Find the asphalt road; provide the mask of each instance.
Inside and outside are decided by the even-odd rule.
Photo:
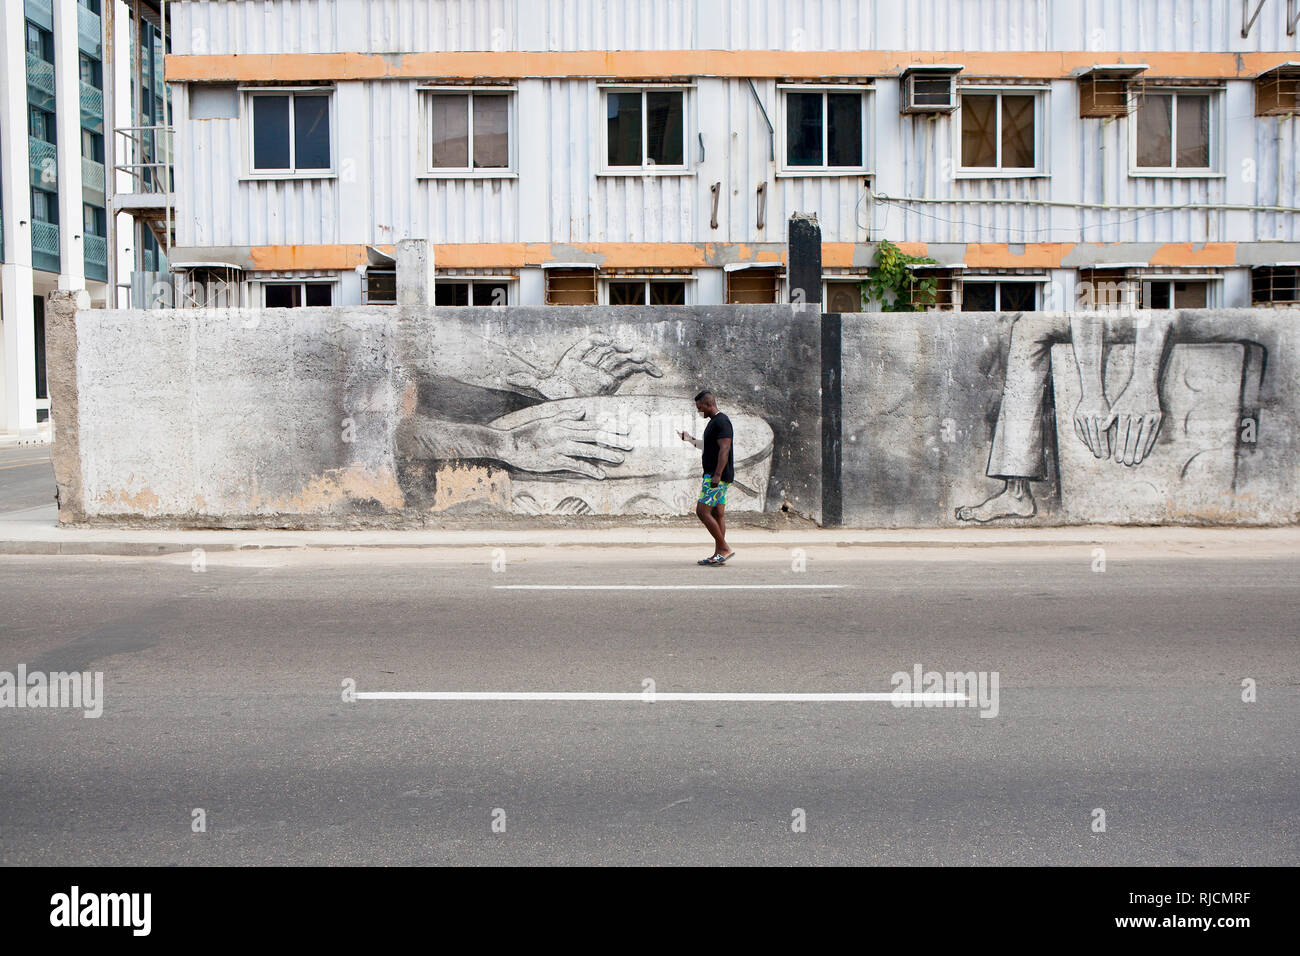
[[[498,573],[486,551],[209,555],[199,572],[189,558],[0,558],[0,671],[103,671],[103,716],[64,709],[0,709],[0,864],[826,863],[831,864],[1300,864],[1300,556],[1281,554],[1230,558],[1111,554],[1100,574],[1087,548],[1012,549],[826,549],[795,572],[788,551],[752,549],[722,569],[698,569],[682,550],[530,549],[507,554]],[[351,678],[359,691],[641,691],[647,677],[659,692],[889,692],[894,672],[925,670],[999,673],[998,716],[984,719],[977,708],[899,708],[886,703],[343,701],[342,681]],[[501,590],[498,585],[697,585],[818,585],[797,590]],[[1258,700],[1242,702],[1244,679],[1257,681]],[[203,809],[207,832],[193,832],[194,810]],[[791,828],[802,809],[807,831]]]
[[[54,505],[55,485],[49,445],[0,446],[0,514]]]

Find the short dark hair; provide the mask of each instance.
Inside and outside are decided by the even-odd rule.
[[[695,396],[694,401],[698,403],[709,397],[714,397],[714,393],[710,390],[706,389],[701,391]]]

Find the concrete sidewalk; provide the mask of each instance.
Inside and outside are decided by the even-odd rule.
[[[74,529],[58,527],[53,505],[0,515],[0,554],[134,556],[172,554],[200,549],[214,551],[381,549],[512,548],[611,548],[678,547],[698,550],[709,543],[704,530],[693,522],[640,526],[575,527],[393,530],[206,530],[111,528]],[[795,548],[986,548],[1059,547],[1092,545],[1130,546],[1146,550],[1213,555],[1300,554],[1300,527],[1262,528],[1129,527],[1095,526],[1040,528],[880,529],[876,530],[801,528],[774,530],[736,526],[728,537],[736,547]]]

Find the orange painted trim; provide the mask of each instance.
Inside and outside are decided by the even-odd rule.
[[[1150,264],[1156,266],[1223,266],[1235,264],[1236,243],[1206,243],[1202,244],[1184,243],[1170,243],[1161,246],[1151,257]]]
[[[965,264],[971,268],[1018,268],[1051,269],[1060,268],[1062,260],[1076,246],[1072,243],[1039,243],[1016,246],[1023,252],[1015,253],[1009,244],[978,244],[972,243],[965,246]]]
[[[555,262],[590,261],[605,269],[660,268],[720,268],[729,263],[785,263],[785,249],[758,248],[746,243],[489,243],[481,244],[435,244],[434,253],[437,268],[519,269],[532,268]],[[350,270],[367,262],[366,245],[251,246],[248,257],[251,271]],[[964,265],[972,269],[1059,269],[1066,258],[1078,247],[1098,248],[1109,244],[1038,243],[1019,245],[965,243]],[[1230,267],[1236,265],[1236,243],[1170,243],[1162,245],[1148,258],[1151,266],[1184,267]],[[851,243],[823,243],[823,265],[829,268],[863,267],[867,245]],[[899,247],[908,255],[927,256],[928,243],[900,242]],[[393,245],[376,246],[393,255]],[[1111,247],[1135,244],[1117,243]]]
[[[966,76],[1051,79],[1069,77],[1074,70],[1099,64],[1126,62],[1149,64],[1145,77],[1191,77],[1217,79],[1249,78],[1296,57],[1294,53],[1019,51],[771,51],[762,50],[590,51],[561,52],[477,51],[374,54],[355,52],[288,54],[167,55],[164,67],[168,82],[221,82],[410,79],[515,79],[523,77],[587,77],[617,79],[645,79],[700,76],[767,78],[841,76],[890,76],[913,64],[961,63]]]

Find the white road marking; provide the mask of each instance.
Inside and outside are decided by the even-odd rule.
[[[504,590],[609,590],[615,591],[632,590],[764,590],[770,589],[783,590],[840,589],[845,585],[819,584],[717,584],[715,585],[496,585],[493,589]]]
[[[593,702],[809,702],[959,702],[971,700],[966,695],[957,693],[898,693],[890,692],[868,693],[763,693],[719,692],[690,693],[674,692],[511,692],[482,691],[465,692],[410,691],[406,692],[356,692],[355,699],[380,700],[484,701],[570,701]]]

